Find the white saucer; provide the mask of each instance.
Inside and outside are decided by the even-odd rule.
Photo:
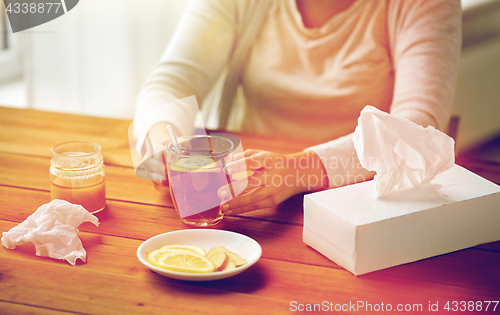
[[[170,232],[155,236],[147,240],[140,245],[137,251],[137,257],[142,263],[153,271],[161,275],[175,279],[191,281],[207,281],[227,278],[238,274],[244,271],[257,262],[262,254],[262,248],[256,241],[251,238],[241,234],[222,230],[206,229],[189,229]],[[202,247],[207,253],[212,247],[223,246],[235,253],[247,261],[247,264],[232,270],[201,274],[182,273],[163,269],[150,264],[148,258],[149,253],[166,245],[172,244],[195,245]]]

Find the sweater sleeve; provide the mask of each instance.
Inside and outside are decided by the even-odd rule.
[[[197,101],[201,103],[223,70],[229,58],[233,48],[236,34],[235,7],[234,1],[226,0],[193,0],[188,5],[178,26],[161,59],[142,87],[139,94],[134,119],[134,135],[137,140],[137,148],[139,152],[151,127],[160,122],[167,122],[173,124],[183,135],[190,134],[194,128],[194,119],[199,110],[197,106],[185,106],[194,102],[183,102],[178,100],[194,95]]]
[[[424,126],[431,125],[443,131],[447,126],[453,101],[458,72],[461,42],[461,5],[459,0],[407,1],[396,1],[390,1],[388,12],[388,27],[390,46],[395,72],[395,86],[391,114],[403,116]]]
[[[387,25],[390,46],[389,50],[392,58],[395,75],[395,81],[392,104],[390,110],[391,114],[402,116],[424,126],[431,125],[441,130],[446,128],[449,118],[457,79],[461,41],[461,8],[459,0],[435,0],[431,1],[419,0],[406,1],[394,0],[388,0]],[[373,177],[374,173],[362,168],[357,157],[352,139],[352,134],[306,149],[315,151],[322,161],[328,176],[330,188],[351,184]]]

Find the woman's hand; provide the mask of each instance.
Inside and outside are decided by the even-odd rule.
[[[167,177],[166,167],[165,146],[170,142],[170,138],[166,128],[169,123],[159,123],[154,126],[150,130],[145,144],[146,148],[146,152],[143,158],[142,163],[146,170],[149,179],[153,181],[154,188],[163,193],[169,194],[168,175]],[[178,131],[174,128],[178,135]]]
[[[163,193],[169,193],[167,173],[166,172],[165,145],[171,140],[168,138],[161,139],[154,143],[148,138],[147,140],[147,149],[143,159],[142,164],[146,170],[148,178],[152,181],[155,188],[159,191]]]
[[[218,192],[223,199],[231,195],[231,190],[244,191],[239,195],[221,205],[222,211],[226,214],[238,214],[254,210],[273,207],[294,195],[308,191],[317,191],[328,187],[328,180],[323,165],[315,152],[309,151],[288,155],[279,154],[265,151],[248,150],[235,156],[235,161],[227,164],[225,170],[228,175],[232,175],[246,171],[252,173],[248,178],[248,182],[244,179],[232,183],[233,188],[226,185],[220,188]]]

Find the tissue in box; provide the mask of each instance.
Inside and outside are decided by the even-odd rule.
[[[358,275],[442,254],[485,243],[500,240],[500,186],[493,183],[455,164],[452,168],[436,176],[432,183],[421,187],[391,194],[377,199],[375,194],[374,181],[370,181],[306,195],[304,199],[304,221],[303,238],[304,242],[352,273]]]

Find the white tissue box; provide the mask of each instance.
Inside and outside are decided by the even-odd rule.
[[[452,168],[436,176],[431,184],[381,197],[376,199],[374,181],[370,181],[320,192],[306,195],[304,199],[304,219],[303,238],[304,242],[352,273],[358,275],[446,253],[481,244],[500,240],[500,186],[489,181],[455,164]]]

